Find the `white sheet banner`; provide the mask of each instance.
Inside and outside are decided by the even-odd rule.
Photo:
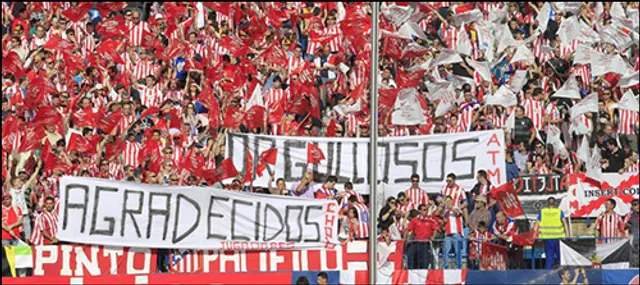
[[[308,200],[284,196],[243,193],[211,188],[151,185],[92,178],[74,177],[62,177],[60,184],[60,213],[58,227],[59,239],[66,242],[118,246],[184,249],[233,249],[256,250],[334,247],[337,242],[338,205],[335,201],[323,200]]]
[[[410,174],[415,173],[420,174],[420,187],[432,193],[438,193],[445,184],[445,178],[448,173],[456,174],[458,184],[469,190],[476,184],[475,177],[477,171],[482,169],[488,172],[489,177],[494,185],[501,185],[506,181],[504,143],[504,133],[502,129],[489,131],[434,135],[380,138],[378,144],[378,181],[388,184],[391,189],[402,191],[410,187]],[[273,148],[278,148],[276,164],[266,166],[275,172],[276,177],[282,177],[290,188],[292,182],[298,182],[310,166],[315,173],[314,180],[323,183],[329,174],[337,177],[340,191],[343,183],[350,181],[357,192],[368,195],[370,182],[368,156],[369,138],[327,138],[271,136],[229,133],[227,137],[227,157],[231,157],[234,164],[241,173],[245,172],[245,157],[247,149],[255,159],[261,152]],[[317,144],[327,158],[319,164],[307,165],[307,143]],[[266,170],[263,176],[259,177],[254,172],[254,186],[267,187],[269,175]]]

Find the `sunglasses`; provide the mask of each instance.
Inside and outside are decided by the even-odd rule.
[[[410,182],[414,183],[418,183],[420,181],[418,180],[413,180]]]
[[[172,182],[176,182],[180,180],[177,179],[171,179]]]
[[[423,209],[419,209],[419,211],[424,211],[428,210],[425,208],[421,208]]]
[[[447,183],[451,183],[453,181],[451,180],[446,180]]]

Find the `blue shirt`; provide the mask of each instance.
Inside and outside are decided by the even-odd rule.
[[[519,171],[517,165],[513,162],[511,163],[506,163],[506,169],[507,181],[511,181],[518,177],[519,175]]]

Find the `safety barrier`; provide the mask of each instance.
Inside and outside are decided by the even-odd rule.
[[[577,275],[578,285],[588,280],[588,284],[639,284],[638,270],[584,270],[573,268],[561,268],[557,270],[520,270],[498,271],[456,270],[396,270],[387,274],[379,273],[377,277],[377,284],[466,284],[470,285],[479,284],[564,284],[563,278],[570,281]],[[326,276],[328,284],[369,284],[368,271],[303,271],[258,273],[172,274],[126,275],[93,276],[85,277],[44,277],[2,278],[2,284],[148,284],[247,284],[247,282],[265,284],[294,284],[305,279],[311,284],[317,284],[318,276]]]

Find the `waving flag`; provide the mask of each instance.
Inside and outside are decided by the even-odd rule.
[[[321,161],[325,159],[324,153],[322,151],[317,145],[311,143],[307,143],[307,163],[314,164],[320,164]]]
[[[496,199],[499,205],[500,210],[506,213],[507,217],[515,218],[520,216],[524,214],[522,207],[512,183],[508,182],[493,189],[491,193],[492,198]]]

